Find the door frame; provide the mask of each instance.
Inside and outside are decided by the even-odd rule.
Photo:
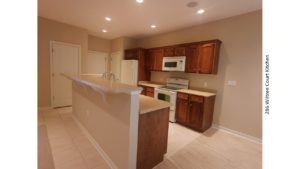
[[[78,48],[79,52],[78,63],[78,74],[82,73],[81,72],[81,45],[69,43],[56,41],[52,40],[50,40],[50,50],[49,48],[50,52],[50,87],[51,99],[50,97],[51,105],[52,109],[53,107],[53,98],[54,94],[53,79],[52,73],[53,69],[53,49],[52,51],[54,44],[70,46]]]
[[[121,62],[124,58],[124,54],[125,55],[123,50],[118,50],[120,51],[115,51],[110,53],[109,56],[108,62],[109,66],[108,68],[108,72],[112,72],[112,63],[113,59],[112,55],[119,54],[120,54],[121,60],[120,59],[119,72],[119,77],[120,75],[119,79],[116,80],[120,80],[121,78]]]

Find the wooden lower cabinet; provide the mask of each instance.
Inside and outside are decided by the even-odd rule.
[[[185,94],[178,93],[177,95],[176,108],[176,112],[175,117],[177,122],[184,124],[187,123],[188,118],[187,114],[189,106],[188,108],[188,96],[189,95]]]
[[[191,128],[196,130],[202,132],[206,130],[211,127],[212,124],[214,107],[215,96],[207,97],[192,95],[178,92],[177,94],[176,111],[175,117],[177,122]]]
[[[152,87],[148,87],[147,85],[146,90],[146,96],[153,97],[154,99],[154,88]]]
[[[169,108],[166,108],[139,115],[138,134],[138,141],[137,164],[137,169],[151,169],[158,164],[163,161],[163,157],[167,150],[168,136],[169,114]]]
[[[144,88],[143,89],[141,93],[141,94],[147,96],[155,98],[154,97],[154,88],[152,87],[140,85],[137,86]]]
[[[138,87],[142,87],[143,89],[141,92],[142,95],[146,95],[146,86],[138,85]]]

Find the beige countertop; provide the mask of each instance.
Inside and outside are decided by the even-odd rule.
[[[144,81],[140,81],[139,80],[138,85],[148,86],[149,87],[158,88],[164,86],[165,86],[165,84],[155,83],[157,82]]]
[[[155,99],[154,98],[142,95],[140,95],[140,114],[142,114],[150,112],[161,109],[169,107],[171,105],[167,102]]]
[[[215,96],[217,94],[215,93],[205,92],[196,90],[188,89],[181,89],[177,91],[180,92],[190,94],[196,95],[200,96],[207,97]]]
[[[69,79],[74,81],[75,82],[85,85],[91,88],[96,91],[100,92],[113,93],[124,93],[132,95],[135,94],[140,94],[143,88],[130,85],[124,84],[110,80],[103,79],[99,76],[91,75],[83,75],[85,74],[80,75],[76,75],[62,74],[64,76]]]

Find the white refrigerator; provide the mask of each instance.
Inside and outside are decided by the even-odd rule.
[[[134,85],[136,86],[138,82],[138,61],[136,60],[122,60],[121,63],[121,75],[120,82],[126,84],[130,85]]]

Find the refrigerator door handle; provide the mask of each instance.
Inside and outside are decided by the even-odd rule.
[[[135,81],[134,77],[135,79],[135,71],[132,65],[132,80],[133,84]]]

